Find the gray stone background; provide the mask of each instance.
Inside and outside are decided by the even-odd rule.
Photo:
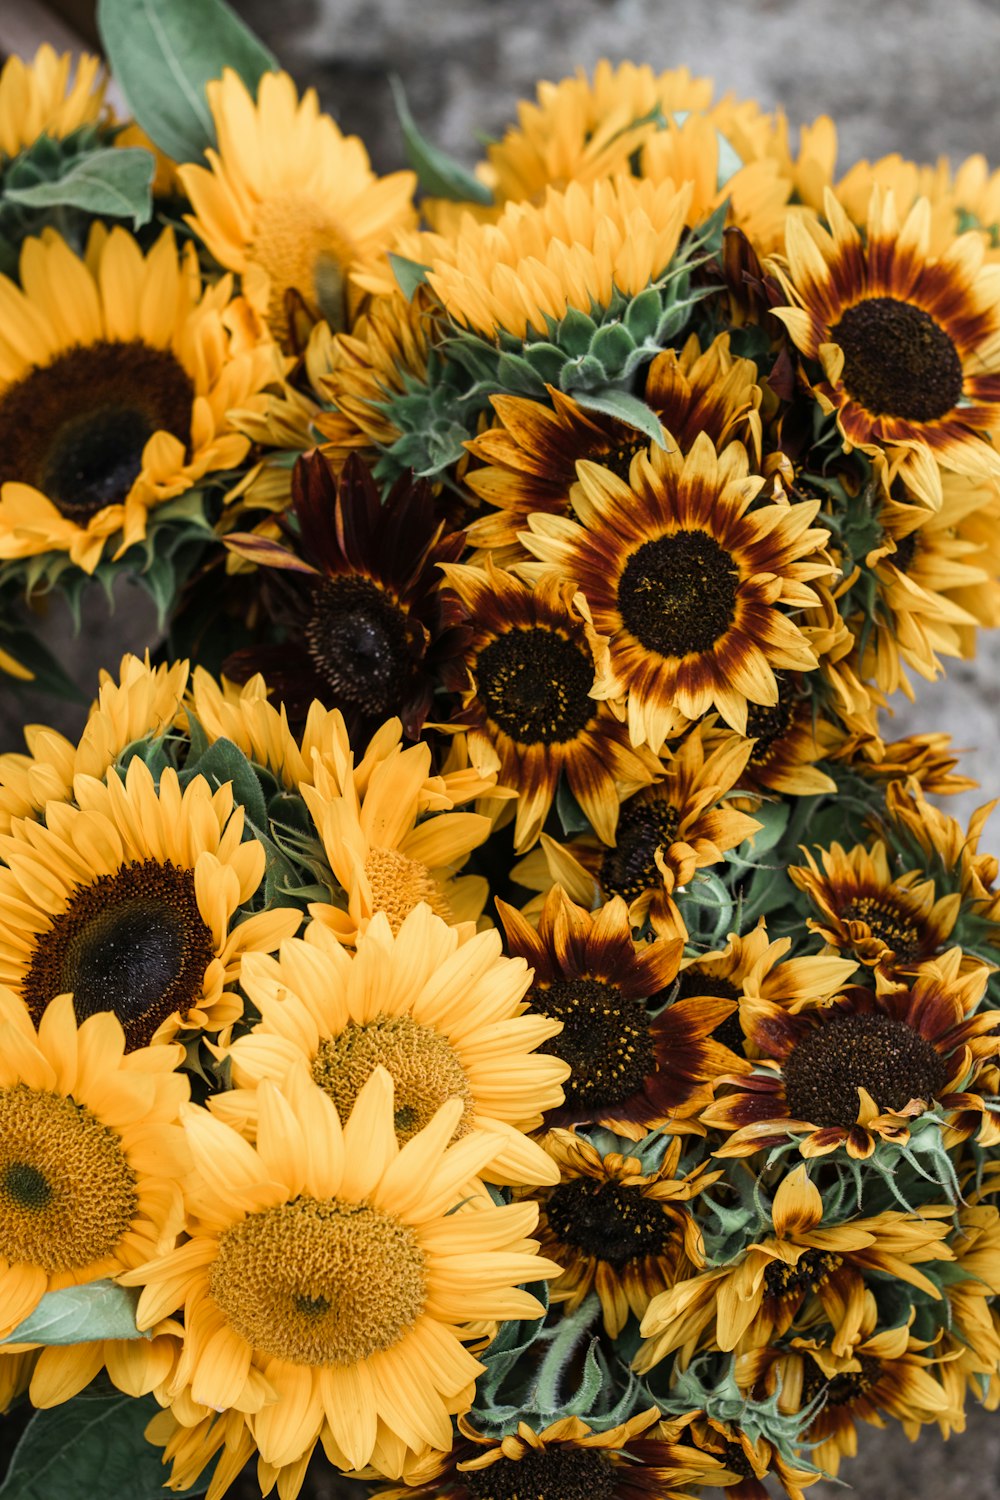
[[[720,93],[730,91],[785,110],[793,126],[827,112],[838,122],[842,166],[894,151],[927,160],[981,153],[1000,166],[1000,110],[997,106],[997,72],[1000,61],[1000,0],[720,0],[307,0],[237,0],[237,7],[302,83],[315,84],[344,129],[361,134],[381,171],[403,164],[386,78],[393,71],[402,77],[415,115],[428,136],[469,163],[477,156],[476,134],[498,135],[540,76],[555,79],[604,57],[647,61],[658,69],[683,65],[715,79]],[[862,1500],[994,1500],[1000,1493],[1000,1418],[971,1409],[967,1435],[944,1444],[930,1429],[912,1446],[895,1425],[884,1433],[864,1428],[861,1455],[841,1472]],[[950,808],[963,818],[982,800],[1000,796],[1000,634],[983,635],[975,662],[950,665],[946,679],[918,686],[918,704],[899,703],[893,733],[944,728],[965,751],[964,768],[981,782],[981,791],[953,800]],[[123,648],[140,649],[156,635],[151,611],[137,591],[125,587],[114,618],[93,599],[82,635],[72,640],[62,607],[55,605],[45,631],[87,694],[93,691],[100,665],[114,666]],[[25,718],[74,726],[82,712],[30,696],[25,703],[0,688],[0,748],[14,748]],[[838,1490],[825,1483],[808,1492],[819,1500],[832,1500]],[[994,846],[1000,842],[1000,815],[993,829]],[[0,11],[16,7],[16,0],[0,0]]]

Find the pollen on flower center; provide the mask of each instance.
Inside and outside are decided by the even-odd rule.
[[[842,1371],[828,1378],[817,1363],[810,1359],[803,1372],[802,1406],[806,1405],[822,1391],[825,1398],[825,1407],[850,1405],[867,1392],[881,1379],[882,1361],[878,1356],[861,1353],[853,1356],[861,1368],[857,1371]]]
[[[407,620],[402,611],[384,591],[367,578],[355,576],[321,580],[315,587],[311,615],[305,629],[306,645],[318,671],[339,698],[374,716],[392,713],[412,671]]]
[[[302,1197],[251,1215],[222,1234],[209,1279],[209,1291],[234,1330],[249,1344],[266,1354],[300,1365],[355,1364],[392,1347],[420,1316],[426,1297],[425,1260],[414,1230],[394,1217],[362,1203]]]
[[[351,1022],[338,1036],[324,1040],[312,1064],[312,1077],[334,1102],[341,1118],[346,1120],[360,1091],[377,1066],[385,1067],[394,1081],[396,1135],[402,1145],[429,1123],[440,1106],[455,1096],[464,1100],[465,1109],[456,1131],[456,1138],[467,1133],[473,1126],[475,1110],[470,1084],[458,1056],[443,1035],[407,1016],[381,1015],[363,1024]]]
[[[640,999],[623,996],[615,985],[588,977],[576,977],[533,988],[529,996],[532,1008],[563,1022],[563,1032],[543,1043],[539,1050],[563,1058],[572,1068],[571,1076],[564,1084],[567,1105],[584,1107],[606,1107],[624,1102],[641,1087],[656,1066],[646,1007]]]
[[[663,799],[633,798],[622,806],[617,832],[617,845],[604,854],[600,875],[602,885],[610,895],[618,895],[630,902],[639,898],[645,891],[659,887],[662,882],[662,875],[656,863],[656,852],[675,841],[680,818],[677,809]]]
[[[72,1098],[18,1084],[0,1090],[0,1259],[34,1265],[50,1273],[81,1270],[111,1255],[134,1220],[138,1206],[134,1173],[124,1154],[119,1136]]]
[[[692,653],[708,652],[731,627],[735,617],[739,572],[730,553],[705,531],[691,530],[658,537],[641,545],[627,560],[618,587],[618,608],[626,628],[647,649],[665,657],[683,657]]]
[[[895,416],[921,422],[935,421],[950,412],[961,397],[963,386],[962,363],[953,341],[941,326],[923,309],[892,297],[866,298],[845,311],[830,336],[844,351],[842,382],[849,395],[873,414]]]
[[[289,332],[288,295],[300,297],[313,319],[324,318],[335,332],[343,328],[346,320],[345,294],[346,268],[354,257],[351,240],[314,199],[302,193],[286,193],[264,199],[256,209],[246,256],[270,277],[268,320],[278,337],[284,340]]]
[[[618,1493],[614,1466],[606,1451],[554,1443],[539,1450],[529,1448],[519,1460],[504,1456],[481,1468],[475,1469],[458,1466],[463,1485],[476,1500],[613,1500]]]
[[[422,901],[445,921],[452,922],[453,914],[438,883],[425,866],[396,850],[373,846],[365,857],[364,872],[369,882],[374,910],[385,912],[393,933],[397,934],[406,917]]]
[[[883,942],[898,962],[910,962],[921,952],[924,942],[920,928],[896,902],[886,897],[859,896],[843,907],[839,913],[841,921],[863,923],[875,938]]]
[[[673,1232],[673,1223],[655,1200],[646,1198],[638,1187],[630,1188],[613,1181],[602,1181],[581,1177],[563,1183],[554,1189],[547,1202],[546,1212],[550,1228],[561,1241],[587,1255],[620,1267],[631,1261],[664,1252]]]
[[[881,1112],[902,1110],[913,1098],[929,1102],[940,1093],[947,1079],[945,1064],[929,1040],[902,1022],[881,1014],[841,1015],[809,1031],[796,1043],[784,1066],[785,1091],[790,1117],[817,1125],[850,1128],[858,1119],[859,1088],[865,1088]]]
[[[806,1250],[794,1264],[774,1259],[768,1263],[764,1273],[764,1291],[767,1296],[782,1299],[794,1297],[800,1294],[817,1291],[842,1264],[842,1258],[834,1252],[813,1250]]]
[[[549,628],[533,627],[512,629],[485,645],[476,658],[477,690],[490,718],[512,739],[527,744],[574,741],[596,714],[596,703],[589,695],[594,679],[594,666],[580,646]]]

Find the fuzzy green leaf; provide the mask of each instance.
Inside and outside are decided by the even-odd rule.
[[[28,208],[41,209],[72,207],[98,216],[104,215],[131,220],[133,228],[138,228],[152,217],[151,187],[155,171],[155,160],[152,153],[142,148],[118,148],[108,147],[66,160],[64,172],[58,177],[21,187],[7,186],[3,192],[6,200]]]
[[[425,283],[428,272],[430,268],[426,265],[390,251],[388,258],[398,284],[408,300],[412,299],[418,287]]]
[[[442,150],[428,141],[419,130],[410,111],[401,80],[396,76],[390,76],[390,83],[408,160],[418,179],[421,189],[429,195],[456,201],[469,201],[484,205],[493,204],[492,191],[472,173]]]
[[[234,743],[222,737],[213,743],[194,765],[189,762],[181,779],[185,785],[196,775],[204,776],[215,789],[231,782],[235,803],[244,807],[248,823],[258,830],[267,830],[267,809],[259,779],[252,765]]]
[[[68,1345],[107,1339],[137,1339],[150,1337],[137,1329],[135,1318],[138,1292],[118,1285],[110,1280],[100,1280],[84,1285],[70,1287],[46,1293],[32,1313],[16,1327],[11,1335],[1,1342],[11,1344]]]
[[[159,148],[177,161],[200,160],[206,147],[215,144],[215,134],[205,86],[227,67],[234,69],[253,93],[263,73],[277,69],[276,60],[223,0],[98,0],[97,20],[103,46],[115,76],[139,125]]]
[[[574,399],[586,410],[592,410],[617,419],[643,433],[659,446],[664,446],[661,422],[656,415],[646,403],[628,392],[611,387],[600,390],[586,392],[574,391]]]

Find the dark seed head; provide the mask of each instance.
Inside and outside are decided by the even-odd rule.
[[[890,296],[864,299],[844,312],[830,336],[844,351],[843,384],[848,394],[874,415],[888,415],[920,422],[930,422],[943,417],[955,407],[963,391],[963,372],[958,350],[946,332],[925,310]]]
[[[708,652],[731,627],[735,616],[739,572],[731,555],[709,534],[699,529],[661,536],[643,544],[627,561],[618,585],[618,606],[625,626],[644,647],[666,658]]]
[[[556,1187],[548,1200],[546,1211],[550,1228],[562,1242],[589,1257],[601,1260],[619,1268],[632,1261],[660,1254],[666,1249],[674,1229],[672,1221],[657,1202],[644,1196],[639,1187],[630,1188],[612,1181],[577,1178]]]
[[[597,714],[597,704],[589,695],[595,676],[593,664],[581,646],[550,628],[535,626],[512,629],[490,641],[478,654],[474,669],[478,693],[490,719],[510,738],[522,744],[549,744],[574,741]]]
[[[943,1088],[947,1076],[944,1062],[927,1039],[904,1023],[883,1014],[840,1015],[811,1029],[796,1043],[784,1066],[785,1094],[790,1117],[822,1127],[849,1128],[857,1122],[860,1088],[866,1089],[880,1111],[899,1111],[915,1098],[930,1102]]]

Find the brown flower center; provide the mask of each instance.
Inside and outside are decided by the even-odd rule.
[[[861,1368],[857,1371],[845,1371],[828,1378],[816,1362],[810,1358],[803,1372],[803,1387],[801,1404],[805,1406],[823,1391],[826,1406],[848,1406],[870,1390],[880,1379],[882,1372],[882,1361],[878,1356],[862,1353],[853,1356]]]
[[[927,943],[919,923],[913,920],[909,911],[890,896],[859,896],[840,909],[839,916],[844,923],[860,923],[867,927],[872,937],[884,944],[887,951],[897,962],[910,962],[922,952]]]
[[[829,336],[844,350],[842,382],[848,394],[874,415],[890,415],[918,422],[931,422],[944,416],[955,407],[962,394],[963,376],[961,359],[949,334],[925,310],[893,297],[871,297],[846,310]]]
[[[705,996],[728,999],[738,1002],[741,993],[729,978],[704,974],[696,963],[681,971],[678,977],[679,987],[676,1000]],[[736,1009],[713,1029],[711,1035],[714,1040],[727,1047],[739,1056],[745,1056],[745,1037],[739,1018],[738,1004]]]
[[[183,1016],[199,995],[206,970],[214,955],[214,939],[197,906],[193,871],[165,861],[134,861],[75,890],[68,905],[35,940],[35,950],[23,982],[22,995],[36,1024],[52,997],[71,992],[79,1021],[98,1012],[113,1012],[124,1028],[128,1050],[148,1045],[160,1025],[177,1010]]]
[[[623,437],[605,449],[596,449],[589,455],[593,461],[610,470],[626,484],[629,480],[632,460],[638,454],[646,451],[649,445],[649,440],[645,435],[637,433],[631,438]]]
[[[608,895],[618,895],[630,903],[647,891],[661,887],[663,876],[655,861],[657,852],[673,843],[677,836],[680,818],[678,810],[663,798],[649,799],[631,799],[622,806],[617,831],[617,845],[603,856],[600,874],[601,883]]]
[[[909,572],[918,548],[919,530],[915,529],[903,536],[895,539],[895,550],[887,559],[897,570],[905,574]]]
[[[529,1447],[518,1460],[503,1456],[487,1466],[476,1469],[460,1468],[461,1481],[474,1500],[614,1500],[619,1493],[614,1466],[607,1452],[599,1449],[553,1443],[540,1450]]]
[[[797,699],[781,675],[776,673],[780,697],[775,705],[764,705],[748,702],[746,737],[756,739],[749,764],[754,767],[765,767],[772,759],[775,745],[783,739],[794,726],[801,700]]]
[[[618,587],[618,606],[625,626],[646,649],[665,657],[683,657],[689,654],[708,652],[733,625],[740,574],[732,555],[704,530],[690,530],[659,537],[641,545],[627,560]]]
[[[817,1291],[842,1263],[842,1258],[834,1252],[813,1250],[806,1250],[794,1264],[773,1260],[768,1263],[764,1275],[764,1295],[782,1300]]]
[[[403,610],[370,579],[355,575],[322,580],[315,586],[310,617],[305,629],[306,646],[319,674],[327,681],[335,697],[371,716],[383,716],[395,711],[400,697],[414,669],[414,629]]]
[[[261,1352],[299,1365],[355,1364],[393,1346],[418,1319],[426,1298],[425,1261],[414,1230],[391,1215],[360,1203],[302,1197],[250,1215],[224,1232],[209,1276],[209,1291],[238,1335]]]
[[[573,742],[597,714],[597,704],[589,695],[595,677],[593,663],[581,646],[550,628],[536,626],[512,629],[488,643],[477,655],[475,666],[478,693],[488,715],[510,739],[527,744],[547,744]]]
[[[576,977],[533,988],[529,997],[532,1007],[563,1022],[563,1032],[542,1044],[538,1050],[560,1057],[571,1065],[572,1074],[564,1084],[567,1106],[599,1110],[621,1104],[643,1087],[644,1080],[655,1071],[655,1056],[645,1004],[640,999],[623,996],[616,985],[590,978]]]
[[[167,431],[188,445],[194,394],[193,382],[170,350],[151,347],[139,341],[103,341],[69,348],[46,365],[29,372],[0,395],[0,484],[15,480],[38,488],[66,518],[82,525],[103,508],[124,502],[140,470],[144,446],[156,431]]]
[[[902,1022],[879,1013],[838,1016],[809,1030],[795,1045],[784,1065],[785,1094],[790,1117],[820,1126],[849,1128],[858,1120],[859,1088],[865,1088],[880,1111],[899,1111],[915,1098],[930,1103],[943,1089],[947,1076],[944,1062],[928,1039]]]
[[[563,1183],[554,1189],[548,1200],[546,1212],[550,1228],[560,1241],[590,1257],[620,1268],[631,1261],[663,1253],[671,1238],[675,1226],[658,1201],[645,1197],[640,1186],[629,1187],[621,1183],[581,1177]]]

